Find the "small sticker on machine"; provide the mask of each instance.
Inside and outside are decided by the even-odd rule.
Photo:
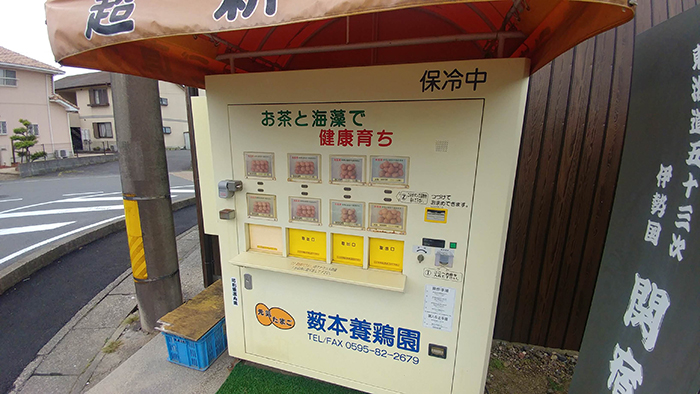
[[[238,293],[237,278],[235,277],[231,277],[232,297],[232,302],[234,306],[239,306]]]
[[[427,284],[425,288],[423,323],[425,327],[445,331],[451,332],[453,319],[456,293],[456,289],[452,288]]]

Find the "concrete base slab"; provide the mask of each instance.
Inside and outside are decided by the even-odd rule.
[[[167,349],[163,335],[158,335],[124,363],[87,392],[92,393],[113,393],[118,394],[141,393],[190,393],[195,394],[216,393],[228,376],[228,367],[234,359],[223,353],[207,371],[202,372],[174,364],[167,361]]]
[[[41,376],[33,375],[26,383],[22,390],[23,393],[62,394],[70,392],[71,387],[75,379],[75,376]]]
[[[109,328],[114,330],[135,307],[137,303],[135,295],[112,295],[110,294],[100,301],[101,302],[87,314],[75,327],[76,329]]]
[[[73,329],[60,341],[54,350],[46,356],[35,372],[40,375],[51,374],[80,375],[83,371],[99,352],[101,348],[105,345],[105,341],[114,333],[114,328],[106,329]]]

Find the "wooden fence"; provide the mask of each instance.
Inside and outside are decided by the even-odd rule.
[[[696,5],[696,0],[640,0],[634,21],[592,38],[570,50],[536,73],[531,78],[503,272],[495,330],[495,338],[550,347],[579,350],[592,299],[612,206],[623,144],[631,79],[634,38],[650,28]]]

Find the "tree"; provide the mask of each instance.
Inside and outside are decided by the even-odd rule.
[[[19,122],[24,126],[13,129],[14,135],[9,138],[13,141],[13,145],[17,153],[20,157],[22,161],[26,160],[31,162],[32,156],[29,149],[37,143],[37,137],[29,132],[29,130],[32,124],[30,121],[23,119],[19,119]]]

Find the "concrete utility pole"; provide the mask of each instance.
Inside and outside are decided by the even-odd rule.
[[[121,179],[132,268],[142,328],[147,331],[153,331],[158,319],[182,304],[182,297],[168,175],[159,98],[158,81],[129,75],[112,74],[111,80]]]

